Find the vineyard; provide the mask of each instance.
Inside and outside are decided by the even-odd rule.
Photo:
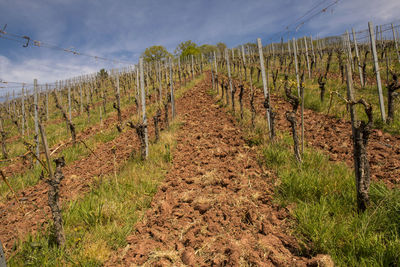
[[[0,115],[1,152],[0,213],[0,239],[8,266],[137,266],[335,266],[396,266],[400,264],[400,143],[399,78],[400,72],[399,25],[387,24],[374,27],[370,22],[366,29],[323,38],[306,37],[262,45],[261,39],[229,49],[223,46],[213,46],[208,52],[167,57],[162,60],[140,60],[136,66],[107,70],[45,85],[34,79],[32,84],[12,85],[22,91],[2,95]]]

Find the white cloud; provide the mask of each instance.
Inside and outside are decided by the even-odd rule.
[[[277,1],[255,0],[250,1],[230,0],[207,0],[195,1],[173,0],[167,1],[145,0],[141,1],[123,0],[119,1],[107,0],[88,1],[68,0],[1,0],[2,19],[9,23],[8,29],[24,34],[28,34],[37,39],[67,47],[74,46],[84,53],[136,62],[140,54],[146,47],[157,44],[164,45],[172,52],[179,42],[191,39],[199,43],[215,43],[222,41],[232,47],[242,43],[253,41],[258,37],[268,39],[272,34],[282,31],[285,27],[312,7],[321,0],[283,0]],[[35,77],[41,82],[50,82],[97,71],[101,68],[112,67],[109,63],[94,60],[65,53],[41,48],[22,49],[18,45],[6,43],[0,38],[0,79],[31,82]],[[341,0],[333,10],[322,14],[307,23],[300,29],[298,34],[326,36],[332,34],[339,34],[352,27],[359,29],[367,29],[367,21],[371,20],[376,24],[386,23],[398,19],[397,12],[400,8],[400,0]]]

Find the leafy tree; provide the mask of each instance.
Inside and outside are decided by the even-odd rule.
[[[171,55],[166,49],[164,46],[159,46],[155,45],[147,48],[145,50],[142,54],[143,60],[146,62],[150,62],[162,60],[171,56]]]
[[[97,77],[101,80],[104,80],[108,78],[108,73],[104,68],[102,69],[97,73]]]
[[[202,54],[206,54],[204,55],[210,54],[215,51],[217,51],[217,47],[214,45],[205,44],[199,47],[199,48]]]
[[[180,43],[175,50],[175,54],[180,55],[181,58],[188,57],[186,56],[192,55],[196,55],[200,54],[200,50],[196,43],[195,43],[190,40],[188,40],[188,41]]]
[[[243,45],[245,49],[248,47],[251,49],[257,49],[257,45],[258,44],[249,42]]]
[[[224,43],[222,42],[218,42],[220,43],[217,43],[217,47],[219,51],[223,56],[225,51],[225,50],[227,47],[228,46]]]

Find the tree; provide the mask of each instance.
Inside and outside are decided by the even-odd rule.
[[[221,55],[224,55],[225,51],[225,50],[227,47],[228,46],[224,43],[222,42],[218,42],[220,43],[217,43],[217,47]]]
[[[205,44],[199,47],[201,53],[205,55],[211,54],[212,52],[217,51],[217,47],[214,45]]]
[[[200,50],[196,43],[195,43],[190,40],[188,40],[188,41],[180,43],[175,50],[175,54],[180,55],[181,58],[188,57],[186,56],[192,55],[196,55],[200,54]]]
[[[97,73],[97,77],[101,80],[106,80],[108,77],[108,73],[104,68],[102,69]]]
[[[155,45],[157,46],[152,46],[145,49],[141,56],[142,56],[144,61],[146,62],[150,62],[159,61],[167,58],[171,56],[171,55],[166,49],[164,46],[159,46]]]

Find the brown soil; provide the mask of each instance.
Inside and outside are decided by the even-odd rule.
[[[353,149],[351,135],[351,125],[349,121],[345,119],[340,119],[317,112],[306,108],[304,112],[305,138],[305,145],[322,151],[329,156],[331,161],[344,162],[349,166],[353,168]],[[400,136],[388,134],[377,129],[373,129],[368,142],[368,154],[370,163],[372,180],[381,181],[391,188],[400,186]],[[289,132],[290,128],[289,123],[286,119],[285,112],[292,109],[285,99],[275,94],[271,94],[271,101],[273,109],[277,113],[275,124],[277,130]],[[263,106],[264,97],[262,91],[258,87],[255,100],[255,106],[258,114],[265,114],[265,110]],[[250,89],[246,85],[244,97],[245,105],[249,108],[249,93]],[[298,123],[300,126],[300,106],[297,115],[298,113]],[[235,100],[238,102],[237,94]]]
[[[234,121],[206,92],[210,87],[209,80],[189,91],[177,105],[183,124],[177,138],[177,147],[173,154],[173,165],[164,182],[159,188],[143,221],[137,224],[135,232],[127,238],[129,245],[114,256],[106,265],[112,266],[119,265],[127,266],[131,264],[158,266],[178,265],[185,264],[191,266],[248,266],[270,266],[274,265],[287,266],[306,265],[310,260],[298,256],[299,246],[295,239],[288,234],[288,211],[272,203],[274,176],[257,164],[255,150],[246,145],[239,126],[235,125]]]
[[[86,128],[82,131],[77,133],[77,140],[85,140],[96,134],[104,129],[109,129],[117,125],[117,114],[114,110],[110,116],[103,120],[103,126],[99,123],[93,125]],[[27,168],[32,167],[29,161],[23,159],[22,157],[18,159],[14,159],[16,160],[3,168],[3,172],[7,175],[5,176],[10,176],[18,174],[25,172]],[[126,120],[134,114],[136,114],[136,104],[132,104],[127,107],[121,111],[122,113],[122,119]],[[71,138],[59,142],[50,149],[50,152],[57,148],[61,145],[63,145],[58,151],[57,153],[61,152],[64,149],[72,145]],[[59,123],[65,123],[62,119]],[[93,111],[90,116],[94,116]],[[86,116],[86,114],[82,114],[82,116]]]
[[[139,150],[139,141],[135,130],[127,127],[121,134],[112,141],[98,145],[94,151],[95,155],[91,154],[84,158],[73,162],[62,169],[65,177],[62,181],[60,192],[62,204],[72,200],[83,194],[89,190],[95,176],[100,177],[114,171],[114,158],[112,150],[115,148],[116,168],[123,166],[126,160],[130,157],[132,153]],[[50,209],[47,204],[47,198],[48,184],[41,180],[37,185],[24,189],[17,193],[19,199],[25,212],[21,210],[10,194],[6,203],[0,203],[0,238],[5,248],[5,253],[9,254],[14,243],[23,238],[29,233],[33,233],[47,225],[50,215]],[[104,121],[104,127],[111,127],[115,122],[116,116],[113,116]],[[124,111],[123,119],[133,115],[136,108],[131,107]],[[83,133],[90,134],[94,134],[100,127],[97,125],[88,129]],[[151,141],[154,137],[154,129],[152,123],[149,123],[149,137]]]

